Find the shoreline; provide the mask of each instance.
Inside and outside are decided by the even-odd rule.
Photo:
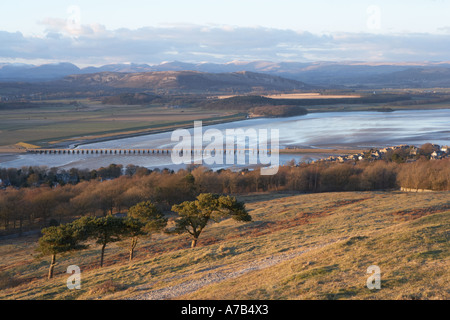
[[[284,149],[280,149],[279,152],[281,154],[321,154],[319,155],[326,154],[332,154],[347,155],[361,153],[365,151],[367,151],[367,149],[345,149],[341,147],[339,148],[329,148],[331,149],[323,148],[318,149],[312,148],[300,148]]]
[[[73,149],[88,144],[124,139],[148,135],[164,133],[179,129],[193,129],[193,124],[176,124],[165,127],[161,127],[152,129],[143,129],[140,131],[129,131],[113,133],[102,135],[96,135],[80,137],[72,137],[53,142],[48,142],[48,146],[43,146],[40,148],[69,149]],[[278,150],[280,154],[353,154],[365,151],[367,149],[361,149],[355,146],[341,147],[343,146],[331,146],[328,148],[315,148],[307,147],[301,148],[296,147],[291,149],[286,148]],[[0,155],[3,159],[0,159],[0,162],[10,161],[5,159],[17,159],[18,155],[26,153],[26,149],[9,146],[0,146]],[[202,120],[205,126],[237,122],[252,119],[272,119],[269,117],[246,117],[241,114],[235,114],[231,119],[209,120]],[[331,112],[348,113],[365,111],[372,112],[375,110],[337,110],[333,111],[329,110],[318,111],[318,110],[309,111],[308,114],[327,112]],[[393,111],[424,110],[430,109],[412,109],[396,109]],[[291,118],[289,117],[276,117],[279,118]]]
[[[64,137],[59,140],[47,141],[47,147],[44,143],[40,148],[71,148],[75,148],[83,145],[100,142],[137,137],[145,135],[157,134],[172,131],[176,129],[193,129],[193,124],[175,124],[164,127],[135,130],[131,129],[115,133],[95,134],[78,137]],[[204,126],[242,121],[252,119],[261,119],[265,118],[269,119],[272,117],[256,116],[245,116],[241,113],[237,113],[229,117],[232,119],[208,120],[209,119],[202,120]],[[334,112],[344,113],[361,112],[384,112],[378,110],[363,108],[356,106],[353,108],[342,108],[333,110],[327,109],[309,109],[307,114]],[[450,108],[407,108],[397,107],[393,106],[391,111],[385,113],[392,113],[396,111],[406,111],[429,110],[450,109]],[[13,153],[25,153],[26,149],[20,150],[11,150],[10,146],[0,146],[0,154]],[[281,118],[291,118],[289,117],[273,117],[278,119]]]
[[[137,137],[147,135],[170,132],[176,129],[193,129],[193,123],[188,125],[174,125],[163,128],[145,129],[142,131],[128,133],[124,132],[116,134],[112,133],[105,136],[98,135],[91,138],[84,137],[79,139],[73,138],[68,138],[65,140],[52,144],[48,147],[61,148],[69,148],[72,144],[76,149],[76,147],[88,144]],[[324,110],[308,110],[308,114],[334,112],[344,113],[361,112],[368,112],[393,113],[397,111],[437,110],[442,109],[450,109],[450,108],[438,108],[434,109],[426,108],[422,109],[410,108],[392,108],[392,111],[387,112],[371,109],[362,109],[358,108],[354,109]],[[219,120],[202,120],[204,126],[229,123],[253,119],[270,119],[272,117],[256,116],[248,116],[244,118],[238,114],[234,116],[241,119]],[[305,148],[303,153],[313,153],[309,148]],[[271,119],[277,119],[283,118],[287,119],[291,117],[275,117]],[[354,149],[355,153],[362,151],[361,149]],[[332,148],[335,149],[344,150],[341,148]],[[285,153],[296,153],[287,151]],[[280,152],[287,149],[280,149]],[[333,150],[326,149],[328,152]],[[319,149],[310,149],[313,150],[321,150]]]
[[[20,157],[19,156],[18,154],[4,153],[0,152],[0,163],[8,162],[11,161],[16,160]]]

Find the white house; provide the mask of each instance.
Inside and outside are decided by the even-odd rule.
[[[411,147],[410,150],[410,155],[417,155],[418,148],[416,147]]]
[[[439,159],[444,158],[442,157],[446,154],[442,151],[434,151],[431,155],[431,159]]]

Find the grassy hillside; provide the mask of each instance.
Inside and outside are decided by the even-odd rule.
[[[383,192],[346,192],[344,193],[300,194],[258,194],[241,197],[253,218],[253,222],[241,224],[228,219],[207,227],[201,236],[197,248],[189,249],[189,239],[184,235],[162,235],[140,241],[133,264],[127,261],[126,243],[119,243],[107,247],[104,268],[98,268],[100,247],[92,243],[89,249],[63,257],[58,257],[54,280],[46,280],[49,258],[35,258],[36,234],[20,239],[0,239],[0,299],[450,299],[449,251],[450,207],[450,192],[419,193]],[[71,264],[79,265],[82,272],[82,290],[69,290],[66,286],[67,277],[66,268]],[[366,287],[367,267],[377,264],[381,270],[381,290],[370,290]]]

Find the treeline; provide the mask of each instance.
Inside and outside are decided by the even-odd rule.
[[[276,176],[261,176],[259,170],[235,172],[228,170],[213,171],[203,167],[193,167],[175,172],[168,170],[158,171],[138,170],[133,174],[125,174],[111,180],[94,179],[50,187],[45,184],[28,188],[19,188],[9,187],[0,191],[0,222],[3,230],[16,232],[38,227],[54,225],[82,216],[105,216],[109,214],[124,213],[131,207],[143,201],[150,201],[163,211],[170,210],[174,204],[194,200],[200,193],[230,194],[239,195],[253,192],[282,191],[316,192],[388,190],[402,187],[415,189],[450,190],[450,159],[434,160],[430,161],[424,159],[409,163],[399,163],[382,161],[347,163],[321,162],[319,163],[281,166]]]
[[[69,221],[80,216],[104,216],[117,213],[126,212],[128,208],[142,201],[151,200],[156,203],[161,210],[168,210],[174,204],[187,200],[191,200],[197,195],[193,186],[193,177],[185,172],[174,173],[169,171],[163,171],[162,173],[156,172],[141,177],[137,175],[131,176],[124,175],[112,180],[88,180],[73,184],[60,185],[52,188],[47,185],[43,185],[29,188],[17,188],[9,187],[4,190],[0,190],[0,217],[4,230],[13,229],[20,232],[30,229],[55,225],[65,221]]]
[[[283,105],[298,106],[303,106],[305,107],[310,106],[323,105],[346,104],[362,104],[385,103],[390,103],[399,101],[410,100],[411,96],[404,94],[378,94],[376,95],[368,95],[357,98],[329,98],[320,99],[322,98],[314,99],[277,99],[251,95],[243,96],[236,96],[224,99],[211,100],[203,102],[202,106],[210,109],[237,110],[246,111],[255,107],[268,106],[279,106]]]
[[[449,102],[450,100],[450,95],[444,94],[429,94],[427,95],[420,96],[418,97],[414,97],[414,99],[410,101],[401,101],[395,102],[390,105],[394,106],[409,106],[414,105],[435,104]]]
[[[131,176],[136,175],[140,176],[149,174],[153,171],[146,168],[133,165],[129,165],[125,168],[121,165],[111,164],[107,167],[102,167],[95,170],[73,168],[69,170],[55,168],[39,167],[23,167],[19,169],[13,168],[4,168],[0,169],[0,177],[1,181],[0,186],[27,187],[32,187],[44,185],[47,185],[51,187],[68,184],[75,184],[81,181],[100,180],[104,180],[117,178],[123,174]],[[154,170],[159,172],[159,169]]]
[[[303,115],[305,115],[309,112],[305,108],[298,106],[286,106],[283,105],[279,106],[272,106],[256,107],[249,110],[250,113],[256,116],[273,117],[289,117]]]
[[[161,99],[161,97],[156,95],[143,93],[125,93],[121,94],[108,97],[103,98],[102,103],[102,104],[123,105],[139,105],[152,103],[155,99]]]

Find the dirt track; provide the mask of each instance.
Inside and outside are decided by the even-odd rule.
[[[246,263],[243,265],[234,265],[220,266],[213,269],[205,269],[198,273],[204,274],[199,278],[186,281],[176,285],[149,291],[135,296],[129,299],[132,300],[161,300],[176,299],[182,296],[196,291],[206,286],[241,276],[249,272],[254,271],[261,270],[292,259],[310,251],[319,249],[347,238],[340,238],[327,243],[316,246],[288,252],[259,259]],[[143,291],[144,291],[150,288],[153,284],[148,284],[136,288]],[[181,275],[171,278],[170,280],[178,279],[186,277],[190,275]]]

